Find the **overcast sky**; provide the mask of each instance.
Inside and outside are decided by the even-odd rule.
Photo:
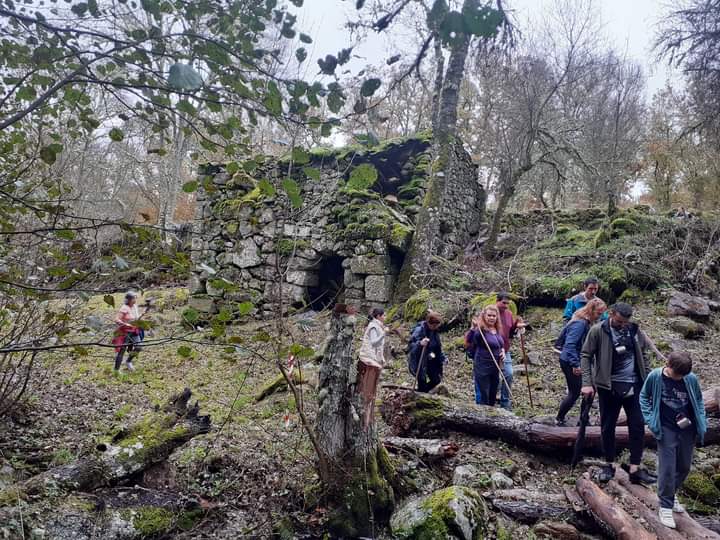
[[[664,85],[667,77],[672,75],[664,64],[655,64],[651,49],[654,38],[656,25],[664,11],[661,0],[595,0],[607,36],[619,52],[627,51],[628,56],[636,60],[643,66],[648,82],[648,97]],[[343,25],[349,15],[355,14],[354,1],[305,0],[298,27],[310,33],[314,40],[309,57],[315,59],[326,54],[334,53],[349,44],[349,36]],[[365,64],[380,64],[390,55],[386,41],[382,36],[375,35],[361,46],[355,49],[355,53],[366,59],[353,61],[352,67],[355,72]],[[515,9],[521,28],[530,20],[538,16],[553,0],[505,0]]]

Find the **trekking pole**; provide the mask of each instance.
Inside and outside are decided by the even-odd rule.
[[[481,328],[479,332],[488,351],[495,365],[499,372],[500,377],[507,388],[509,397],[512,401],[513,398],[510,386],[507,382],[503,372],[498,363],[484,335],[484,333]]]
[[[531,409],[534,408],[532,397],[530,381],[529,374],[529,364],[528,357],[525,346],[524,337],[524,333],[520,333],[520,340],[523,363],[525,367],[526,382],[527,382],[529,398]]]
[[[420,358],[416,372],[415,389],[415,391],[417,391],[419,386],[419,376],[422,368],[423,360],[424,360],[427,348],[427,345],[423,345],[421,354]]]

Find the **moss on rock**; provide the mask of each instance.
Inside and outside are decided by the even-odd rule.
[[[173,528],[174,522],[174,516],[171,511],[163,508],[155,507],[141,507],[135,511],[132,520],[133,527],[144,537],[154,537],[168,532]]]
[[[638,223],[632,219],[620,217],[613,220],[610,225],[610,233],[611,237],[615,238],[621,236],[625,234],[633,234],[638,232]]]
[[[489,293],[484,293],[474,296],[470,301],[470,305],[474,312],[490,305],[495,305],[497,301],[497,292],[491,292]],[[518,308],[516,302],[520,298],[516,295],[511,295],[512,297],[509,308],[516,317],[518,313]]]
[[[427,289],[421,289],[416,292],[405,302],[403,316],[405,321],[413,322],[422,320],[425,316],[429,308],[430,296],[430,291]]]
[[[701,473],[697,472],[691,472],[688,476],[682,488],[683,492],[690,497],[697,500],[702,503],[709,505],[716,508],[720,500],[720,490],[714,483],[712,479]]]

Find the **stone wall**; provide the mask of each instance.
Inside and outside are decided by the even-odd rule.
[[[192,306],[202,312],[214,313],[223,305],[232,308],[239,303],[252,302],[254,314],[264,317],[272,316],[281,301],[282,310],[307,306],[319,309],[337,302],[347,302],[362,308],[389,304],[396,280],[413,237],[415,218],[422,206],[432,159],[430,139],[426,134],[407,139],[390,141],[373,148],[317,149],[291,163],[289,159],[270,160],[258,165],[207,165],[201,173],[192,249],[194,268],[190,285]],[[464,153],[466,169],[457,168],[448,172],[454,176],[452,197],[457,198],[457,211],[447,215],[444,220],[442,257],[458,252],[460,244],[475,227],[474,206],[477,178],[469,157]],[[377,180],[367,188],[348,182],[355,169],[371,164],[377,172]],[[303,203],[296,209],[282,188],[283,181],[288,175],[296,182]]]

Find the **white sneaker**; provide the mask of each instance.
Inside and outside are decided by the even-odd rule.
[[[135,369],[132,363],[128,361],[126,364],[127,370],[134,373]]]
[[[686,512],[684,508],[677,497],[675,495],[673,507],[673,512],[681,513]]]
[[[676,527],[675,521],[672,514],[672,509],[660,508],[659,511],[659,519],[663,525],[669,528],[675,529]]]

